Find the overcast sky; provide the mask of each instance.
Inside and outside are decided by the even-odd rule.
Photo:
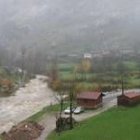
[[[71,14],[76,13],[80,11],[83,13],[80,14],[84,14],[83,12],[87,13],[92,15],[101,14],[105,16],[107,16],[110,14],[116,16],[120,14],[132,14],[136,15],[140,13],[140,1],[138,0],[91,0],[72,0],[68,1],[64,0],[0,0],[0,14],[1,22],[3,22],[6,20],[21,20],[22,18],[25,20],[27,20],[33,18],[37,18],[37,17],[42,15],[45,14],[48,16],[55,16],[52,18],[56,18],[56,16],[61,16],[65,15],[65,14],[69,16]]]
[[[45,40],[44,35],[48,40],[47,44],[49,41],[53,44],[57,44],[54,42],[72,41],[72,36],[81,35],[82,37],[82,31],[86,29],[87,34],[89,34],[90,29],[109,24],[111,19],[115,19],[116,22],[120,20],[125,19],[129,22],[135,27],[135,25],[140,23],[140,0],[0,0],[0,31],[1,29],[0,36],[1,42],[6,42],[12,41],[8,45],[15,44],[13,45],[20,43],[18,42],[14,41],[19,39],[21,44],[21,42],[28,42],[28,45],[33,44],[39,44]],[[36,42],[31,40],[37,40],[39,37],[43,40]],[[34,39],[27,40],[32,37],[30,36],[34,36]],[[119,36],[115,36],[112,40],[116,39]],[[98,32],[104,32],[102,31],[98,29]],[[122,26],[126,26],[129,24],[125,23],[126,24]],[[22,28],[24,30],[18,30]],[[93,34],[90,36],[94,36]],[[21,39],[22,37],[23,41]],[[89,31],[88,29],[89,26]],[[96,37],[95,38],[97,41]]]

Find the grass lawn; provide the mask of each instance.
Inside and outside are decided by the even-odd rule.
[[[118,68],[117,62],[113,64],[114,69],[111,69],[103,72],[101,71],[99,72],[95,71],[94,73],[94,65],[93,67],[93,71],[85,74],[86,73],[83,73],[77,72],[75,75],[74,71],[75,67],[79,65],[80,64],[80,60],[79,62],[59,62],[58,65],[58,74],[60,79],[64,82],[70,82],[74,80],[76,77],[77,82],[80,84],[82,83],[84,90],[97,90],[100,85],[102,87],[102,91],[107,91],[117,89],[121,87],[121,74]],[[131,60],[129,61],[127,60],[123,62],[125,77],[124,75],[125,87],[127,89],[136,88],[140,88],[140,79],[139,66],[138,62]],[[83,84],[84,83],[86,84]]]
[[[83,88],[84,86],[86,90],[89,86],[89,90],[90,89],[96,90],[99,85],[101,85],[103,88],[104,91],[104,87],[110,87],[108,86],[113,87],[110,89],[120,88],[121,86],[121,81],[120,83],[121,77],[121,76],[115,73],[106,74],[105,72],[105,74],[97,73],[87,73],[86,75],[86,79],[82,79],[84,78],[81,73],[77,73],[76,76],[77,81],[78,83],[83,85]],[[131,76],[128,72],[128,75],[124,77],[125,87],[126,88],[140,88],[140,82],[139,73],[137,73],[133,71],[134,72],[130,72],[134,74],[132,75]],[[70,81],[74,79],[74,74],[70,71],[60,71],[59,74],[61,80],[68,81],[66,80]]]
[[[130,87],[134,87],[138,88],[136,87],[140,88],[140,78],[133,77],[129,78],[129,81],[128,79]]]
[[[138,107],[128,108],[122,107],[114,108],[95,117],[94,117],[82,122],[72,130],[63,132],[59,137],[54,131],[53,133],[49,135],[48,140],[140,140],[140,106],[136,106]]]
[[[125,60],[124,65],[128,70],[138,70],[138,64],[136,62],[132,61],[126,61]]]
[[[60,111],[60,104],[58,104],[54,105],[45,107],[40,111],[28,118],[27,121],[32,121],[39,122],[42,118],[43,116],[49,114],[47,113],[52,113]],[[64,103],[63,108],[64,109],[69,106],[69,103]]]
[[[75,68],[75,64],[73,63],[61,63],[59,64],[58,65],[58,70],[61,71],[67,71],[65,72],[69,71],[67,72],[73,72],[73,71]]]

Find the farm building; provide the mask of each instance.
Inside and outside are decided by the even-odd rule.
[[[84,92],[77,95],[77,105],[80,106],[81,106],[88,109],[94,109],[100,107],[102,104],[102,93],[98,92]]]
[[[118,95],[117,101],[118,105],[131,106],[135,105],[140,103],[140,93],[136,92],[127,92],[129,93],[125,93],[119,96]]]

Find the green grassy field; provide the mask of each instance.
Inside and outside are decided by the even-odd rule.
[[[129,70],[140,70],[138,68],[138,64],[136,62],[132,61],[124,61],[124,66]]]
[[[27,119],[27,121],[32,121],[39,122],[42,118],[42,117],[47,115],[47,114],[56,112],[60,111],[60,104],[54,104],[56,105],[52,105],[44,107],[42,110],[36,113]],[[67,102],[66,101],[63,105],[63,109],[64,109],[69,106],[69,103]]]
[[[97,90],[100,84],[101,87],[102,85],[102,91],[118,89],[119,88],[121,88],[121,75],[117,70],[117,68],[115,68],[114,71],[105,71],[104,73],[100,73],[94,72],[86,73],[86,75],[84,75],[81,73],[77,72],[76,75],[76,79],[78,84],[83,86],[82,87],[86,90],[90,89],[93,90]],[[135,88],[140,88],[140,75],[139,68],[137,63],[132,61],[133,62],[125,61],[124,63],[126,71],[125,70],[124,81],[124,85],[126,89]],[[66,82],[67,81],[71,81],[74,79],[75,75],[73,71],[74,67],[76,67],[76,64],[72,63],[68,64],[69,63],[62,63],[64,64],[59,64],[59,77],[62,81]]]
[[[140,138],[140,106],[136,106],[138,107],[128,108],[122,107],[114,108],[95,117],[94,117],[82,122],[72,130],[63,132],[59,135],[54,132],[51,134],[49,136],[47,140],[139,140]]]

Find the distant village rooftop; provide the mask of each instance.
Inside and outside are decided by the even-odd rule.
[[[88,53],[85,53],[84,55],[84,59],[85,58],[91,59],[92,58],[92,54]]]

